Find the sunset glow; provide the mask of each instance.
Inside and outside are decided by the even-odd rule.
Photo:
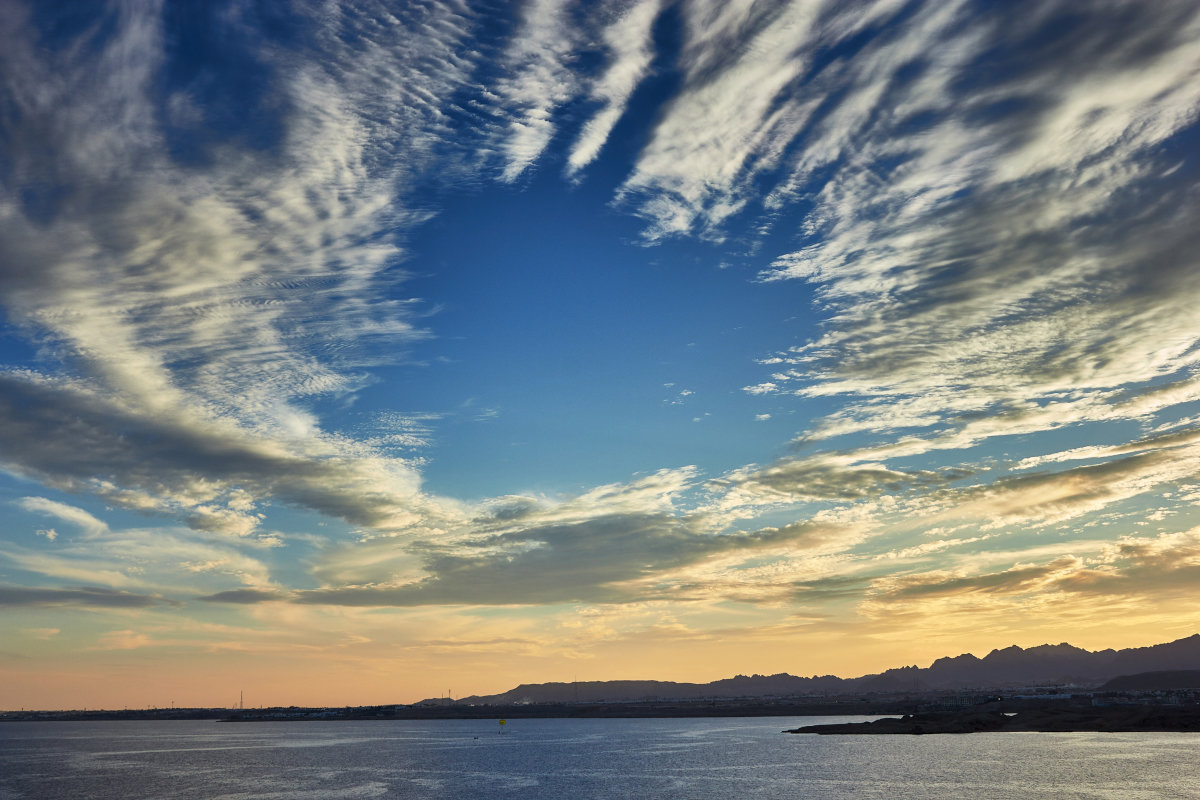
[[[0,407],[0,709],[234,705],[352,705],[504,691],[522,682],[620,679],[709,681],[741,673],[853,676],[960,653],[1064,641],[1090,649],[1151,645],[1200,632],[1200,9],[1196,2],[695,0],[468,2],[14,2],[0,4]]]

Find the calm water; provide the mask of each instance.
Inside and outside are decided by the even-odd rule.
[[[496,721],[246,723],[188,722],[0,723],[0,800],[162,800],[169,797],[203,800],[339,800],[343,798],[568,798],[572,800],[595,798],[968,798],[1121,798],[1200,798],[1200,768],[1195,761],[1200,741],[1196,734],[979,734],[958,736],[884,737],[781,735],[782,728],[844,718],[745,718],[668,720],[513,720],[501,736]]]

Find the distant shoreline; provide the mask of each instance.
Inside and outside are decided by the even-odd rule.
[[[915,735],[1002,732],[1200,732],[1200,706],[1141,706],[1081,708],[1033,709],[1008,714],[998,711],[965,711],[957,713],[927,713],[863,722],[814,725],[783,731],[796,734],[841,735]]]
[[[209,720],[228,722],[378,720],[415,720],[575,718],[661,718],[831,716],[877,716],[883,714],[900,714],[917,710],[912,702],[871,701],[817,702],[755,701],[688,702],[668,701],[563,704],[559,703],[504,705],[389,706],[338,708],[279,707],[259,709],[174,709],[6,712],[0,715],[0,721]]]
[[[654,700],[601,703],[537,703],[504,705],[428,704],[345,707],[278,707],[247,709],[207,708],[179,708],[0,712],[0,722],[71,721],[151,721],[292,722],[562,719],[708,718],[753,717],[886,717],[877,721],[812,725],[785,731],[791,733],[844,734],[908,734],[1031,731],[1088,731],[1147,730],[1200,731],[1200,704],[1163,704],[1160,698],[1147,697],[1143,701],[1110,706],[1092,705],[1092,700],[1082,696],[1070,698],[1026,698],[998,699],[959,708],[931,707],[929,698],[735,699],[699,701]]]

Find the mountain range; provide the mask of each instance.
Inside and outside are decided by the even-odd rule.
[[[843,678],[831,675],[804,677],[788,674],[736,676],[707,683],[688,683],[648,680],[625,680],[523,684],[501,694],[463,697],[452,702],[456,705],[508,705],[530,703],[618,702],[652,700],[697,700],[709,698],[754,698],[839,695],[898,692],[932,692],[978,689],[1009,689],[1038,686],[1068,686],[1093,689],[1115,678],[1138,673],[1200,669],[1200,633],[1189,637],[1148,647],[1091,651],[1064,643],[1023,648],[1016,645],[994,650],[982,658],[969,654],[939,658],[928,667],[906,666],[854,678]],[[441,704],[451,702],[443,699],[424,702]]]

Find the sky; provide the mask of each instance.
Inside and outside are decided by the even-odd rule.
[[[504,691],[524,682],[620,679],[709,681],[742,673],[855,676],[965,652],[1066,641],[1090,649],[1152,645],[1200,632],[1200,5],[1188,0],[864,0],[188,1],[3,0],[0,20],[0,708],[230,706],[379,704]]]

